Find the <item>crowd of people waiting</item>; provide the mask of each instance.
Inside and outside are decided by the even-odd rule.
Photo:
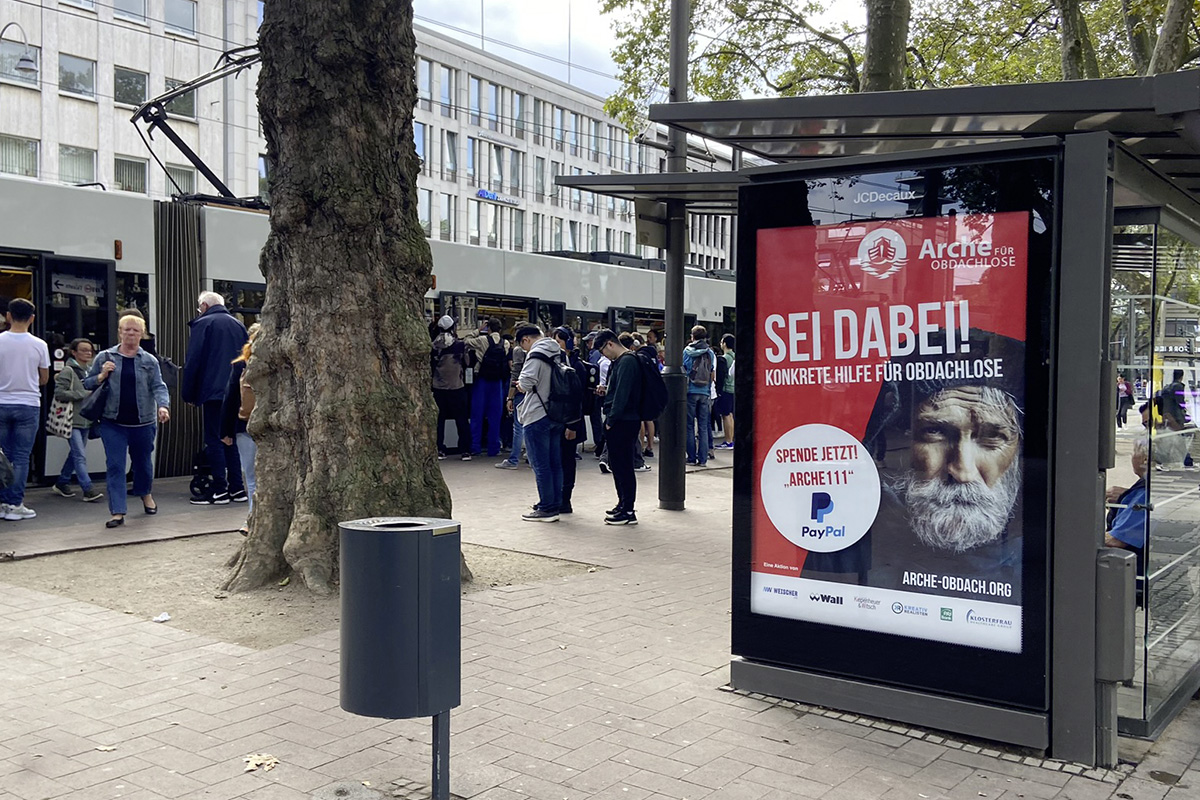
[[[634,372],[635,362],[616,362],[627,355],[636,357],[656,371],[662,371],[664,350],[654,329],[642,333],[595,330],[583,335],[563,325],[546,331],[534,323],[517,322],[508,334],[497,317],[482,321],[477,331],[460,334],[456,320],[447,315],[430,324],[430,369],[433,393],[438,408],[437,445],[439,459],[448,459],[446,423],[453,423],[457,433],[457,454],[464,462],[485,454],[492,459],[504,455],[494,466],[504,470],[520,469],[523,451],[538,484],[539,501],[523,519],[552,522],[573,511],[571,500],[576,471],[590,426],[592,452],[602,472],[613,474],[620,502],[607,516],[609,524],[636,524],[634,472],[651,470],[645,459],[654,457],[657,421],[638,412],[643,376]],[[688,377],[687,458],[689,465],[706,466],[717,450],[734,448],[734,406],[735,340],[731,334],[721,337],[719,354],[708,342],[707,329],[696,325],[682,359]],[[581,417],[562,423],[552,421],[546,413],[551,367],[554,361],[570,365],[583,384]],[[719,425],[725,441],[713,445],[713,425]]]

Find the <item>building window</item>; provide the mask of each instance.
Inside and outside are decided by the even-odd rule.
[[[0,135],[0,173],[36,178],[38,177],[38,153],[39,141],[4,135]]]
[[[445,131],[443,145],[443,168],[442,175],[445,180],[457,180],[457,133],[452,131]]]
[[[497,145],[491,145],[490,172],[490,179],[489,188],[495,191],[503,191],[504,187],[504,162],[505,148]]]
[[[621,234],[622,242],[622,252],[630,254],[633,254],[632,243],[632,236],[630,232],[624,232]]]
[[[515,136],[520,139],[524,139],[526,129],[525,112],[525,95],[514,91],[512,98],[512,106],[513,128]]]
[[[593,120],[591,123],[592,130],[591,137],[591,148],[590,157],[592,161],[599,162],[602,149],[602,136],[604,123],[598,120]]]
[[[112,189],[119,191],[146,194],[147,162],[143,160],[127,158],[117,156],[114,161],[114,179]]]
[[[88,9],[93,10],[95,9],[95,0],[64,0],[66,4]]]
[[[571,203],[570,207],[574,210],[582,210],[581,190],[578,188],[571,188],[570,193],[571,199]],[[571,167],[571,176],[582,176],[582,169],[578,167]]]
[[[535,157],[535,173],[534,177],[535,183],[534,189],[536,199],[541,200],[544,198],[546,189],[546,177],[545,173],[546,165],[546,160],[542,157]]]
[[[167,164],[166,169],[167,174],[174,182],[169,188],[169,192],[177,186],[180,194],[185,195],[195,194],[195,172],[194,168],[177,165]],[[168,183],[172,183],[169,179]]]
[[[523,250],[525,238],[524,235],[525,211],[518,209],[514,209],[511,213],[511,226],[510,243],[513,250]]]
[[[533,213],[531,216],[532,223],[531,238],[531,250],[535,252],[542,250],[542,237],[543,215],[539,213]]]
[[[450,68],[446,66],[441,66],[439,74],[441,115],[448,117],[455,117],[454,98],[454,71]]]
[[[483,204],[486,218],[487,245],[491,247],[500,247],[498,214],[499,207],[490,203]]]
[[[417,62],[417,75],[418,103],[420,108],[424,110],[431,110],[432,106],[432,62],[423,58],[419,58]]]
[[[473,199],[468,199],[467,204],[468,234],[468,244],[478,245],[480,242],[480,223],[481,205],[480,201]]]
[[[581,242],[580,235],[580,222],[572,220],[568,224],[568,233],[569,237],[567,249],[574,251],[579,251]]]
[[[597,202],[597,194],[594,192],[588,192],[587,209],[590,213],[594,214],[598,213]],[[589,171],[588,175],[594,176],[595,173]]]
[[[134,106],[139,106],[147,100],[147,85],[148,76],[144,73],[119,67],[114,67],[114,103]]]
[[[115,16],[136,20],[141,22],[145,22],[145,0],[113,0],[113,5]]]
[[[535,144],[543,144],[544,119],[545,115],[545,101],[535,98],[533,105],[533,118],[532,122],[533,134],[533,140]]]
[[[195,36],[196,20],[196,3],[192,0],[165,0],[164,11],[165,30]]]
[[[488,89],[488,100],[487,127],[494,132],[499,130],[499,122],[501,110],[501,96],[500,87],[495,84],[489,84]]]
[[[510,151],[510,179],[509,186],[512,193],[519,195],[522,188],[522,177],[523,165],[522,160],[523,152],[514,149]]]
[[[616,231],[611,228],[606,228],[605,233],[605,249],[608,251],[614,251],[616,242]]]
[[[426,189],[418,189],[418,211],[420,223],[425,234],[428,237],[432,235],[432,194],[430,190]]]
[[[40,48],[32,47],[27,48],[19,42],[4,40],[0,42],[0,78],[7,80],[20,82],[37,88],[40,83]],[[33,74],[27,74],[17,71],[16,66],[20,58],[27,54],[32,58],[37,68]]]
[[[65,54],[60,54],[59,91],[89,97],[95,97],[95,62],[87,59]]]
[[[480,79],[470,75],[469,80],[469,123],[475,125],[480,125],[481,87]]]
[[[448,241],[454,241],[455,237],[455,224],[457,208],[457,197],[449,193],[441,193],[440,224],[440,239]]]
[[[475,186],[477,182],[477,162],[479,155],[479,140],[473,137],[467,137],[466,164],[466,170],[469,185]]]
[[[562,205],[562,190],[557,181],[562,171],[562,163],[551,161],[551,167],[549,191],[552,204],[557,205]]]
[[[560,151],[564,150],[564,112],[562,108],[554,107],[552,114],[553,136],[553,148]]]
[[[75,185],[95,182],[95,160],[96,154],[94,150],[60,144],[59,155],[59,178],[63,183]]]
[[[588,251],[595,251],[599,250],[599,226],[595,225],[587,225],[588,237]]]
[[[195,89],[175,98],[164,104],[164,108],[170,116],[195,119],[196,115]],[[164,88],[168,91],[180,87],[183,82],[171,79],[166,79]]]
[[[552,218],[552,249],[560,251],[563,249],[563,219],[558,217]]]
[[[420,161],[419,171],[428,174],[428,164],[427,160],[428,144],[428,127],[423,123],[414,121],[413,126],[414,143],[417,156]]]
[[[268,173],[268,163],[265,155],[260,154],[258,157],[258,194],[264,201],[269,202]]]
[[[579,131],[581,116],[575,113],[571,113],[566,116],[567,124],[566,139],[569,146],[569,153],[572,155],[578,155],[578,147]]]

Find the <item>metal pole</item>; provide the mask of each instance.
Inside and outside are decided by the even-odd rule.
[[[433,763],[431,800],[449,800],[449,783],[450,779],[449,770],[450,742],[450,712],[446,710],[433,716],[433,734],[432,749]]]
[[[659,507],[668,510],[684,510],[686,495],[685,454],[685,435],[687,379],[682,368],[683,349],[688,341],[684,328],[684,269],[686,257],[686,202],[669,199],[666,204],[667,218],[667,269],[666,274],[664,379],[668,392],[668,405],[660,422]],[[687,98],[687,64],[691,9],[690,0],[672,0],[669,51],[669,102],[685,102]],[[669,136],[670,151],[666,161],[668,172],[687,172],[687,133],[673,129]]]

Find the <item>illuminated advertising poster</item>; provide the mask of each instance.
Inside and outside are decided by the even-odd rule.
[[[1026,282],[1030,214],[1024,211],[768,229],[757,231],[757,364],[754,391],[751,611],[759,614],[1013,653],[1022,653],[1022,495]]]

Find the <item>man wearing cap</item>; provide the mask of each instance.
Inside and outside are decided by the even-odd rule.
[[[470,460],[469,400],[465,380],[465,371],[467,363],[466,347],[456,334],[456,324],[449,315],[441,317],[438,321],[431,349],[430,361],[433,394],[438,408],[437,433],[438,460],[446,459],[445,434],[446,420],[452,420],[455,424],[462,460]]]

